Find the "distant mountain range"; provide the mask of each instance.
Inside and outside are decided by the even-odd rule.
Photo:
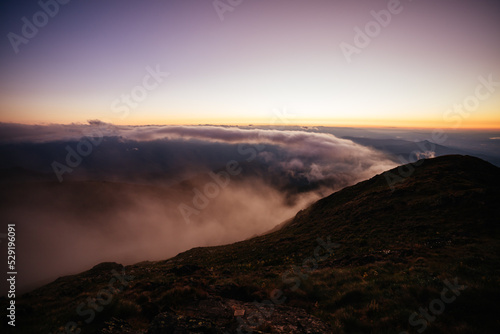
[[[480,158],[500,167],[500,157],[485,154],[480,151],[467,149],[462,149],[440,145],[427,140],[419,141],[410,141],[402,139],[382,139],[359,137],[344,136],[342,138],[351,140],[356,143],[366,146],[371,147],[390,154],[396,158],[401,157],[407,161],[414,162],[412,159],[418,158],[414,152],[418,153],[423,156],[426,154],[431,154],[435,156],[452,155],[456,154],[463,155],[472,155]]]
[[[270,233],[225,246],[195,248],[163,261],[139,263],[125,267],[116,263],[102,263],[83,273],[64,277],[17,298],[17,324],[14,331],[3,322],[3,332],[16,333],[83,333],[369,333],[497,333],[500,323],[496,313],[500,292],[500,234],[500,168],[474,157],[454,155],[416,161],[413,165],[401,166],[337,192],[316,202]],[[6,310],[7,298],[1,298],[1,308]],[[395,177],[399,179],[390,188],[387,182]]]

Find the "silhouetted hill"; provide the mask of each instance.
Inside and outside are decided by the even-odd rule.
[[[81,328],[83,333],[249,333],[401,333],[496,333],[500,325],[496,312],[500,294],[499,227],[500,207],[500,168],[471,156],[443,156],[396,168],[323,198],[299,213],[279,230],[244,241],[224,246],[195,248],[164,261],[140,263],[124,267],[115,263],[104,263],[78,275],[63,277],[18,299],[16,333],[55,332],[66,325]],[[116,280],[118,273],[130,276]]]

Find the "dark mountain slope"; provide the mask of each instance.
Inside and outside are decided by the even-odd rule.
[[[479,159],[467,156],[445,156],[438,158],[419,161],[420,166],[402,166],[340,191],[320,200],[305,210],[299,212],[293,220],[280,230],[271,234],[231,245],[218,247],[195,249],[179,255],[180,258],[197,257],[202,262],[221,258],[221,264],[230,263],[233,258],[246,262],[258,257],[267,258],[271,254],[276,261],[282,255],[289,256],[315,245],[315,236],[325,236],[330,235],[333,241],[343,244],[341,252],[351,251],[357,254],[366,251],[371,247],[386,247],[390,245],[408,246],[408,242],[430,243],[448,237],[463,240],[480,236],[493,239],[498,236],[499,228],[500,206],[497,205],[500,194],[500,169]],[[414,167],[414,172],[394,185],[394,192],[390,188],[387,180],[406,172]],[[230,255],[226,254],[229,248],[237,254]],[[280,253],[270,253],[275,249],[280,249]]]
[[[18,333],[53,331],[72,321],[85,333],[146,333],[174,333],[173,328],[185,328],[178,333],[220,333],[227,332],[284,333],[397,333],[404,331],[411,333],[490,333],[496,333],[500,324],[495,312],[500,295],[499,221],[500,213],[500,169],[479,159],[467,156],[443,156],[394,169],[324,198],[298,214],[278,231],[226,246],[195,248],[166,261],[141,263],[123,268],[117,264],[102,264],[85,273],[61,278],[18,299]],[[100,292],[107,287],[114,274],[121,271],[129,276],[122,291],[115,291],[105,306]],[[96,316],[89,321],[92,307]],[[452,291],[442,292],[454,283]]]

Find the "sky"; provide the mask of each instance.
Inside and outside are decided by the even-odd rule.
[[[482,128],[500,129],[500,6],[497,1],[429,0],[374,1],[230,0],[135,1],[131,0],[59,0],[25,1],[5,0],[0,4],[2,41],[0,47],[0,123],[56,124],[84,123],[93,119],[120,125],[173,124],[260,124],[397,127]]]

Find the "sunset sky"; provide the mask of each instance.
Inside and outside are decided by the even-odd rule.
[[[36,124],[85,122],[91,118],[118,124],[301,124],[420,127],[500,128],[500,6],[497,1],[401,0],[399,7],[387,1],[362,1],[246,0],[219,15],[211,0],[153,1],[107,0],[69,1],[50,17],[37,14],[42,8],[37,1],[6,0],[0,4],[2,41],[0,47],[0,122]],[[362,29],[375,19],[371,12],[387,11],[389,6],[398,11],[380,31],[374,33],[369,44],[347,60],[341,48],[342,42],[355,46],[356,26]],[[119,100],[123,94],[139,93],[150,68],[170,73],[157,84],[153,79],[146,81],[150,88],[145,98],[138,101],[134,109]],[[23,39],[24,16],[31,23],[38,18],[40,25],[36,34],[15,45],[13,34]],[[471,104],[470,111],[453,111],[454,105]],[[489,79],[493,82],[489,88],[480,86]]]

